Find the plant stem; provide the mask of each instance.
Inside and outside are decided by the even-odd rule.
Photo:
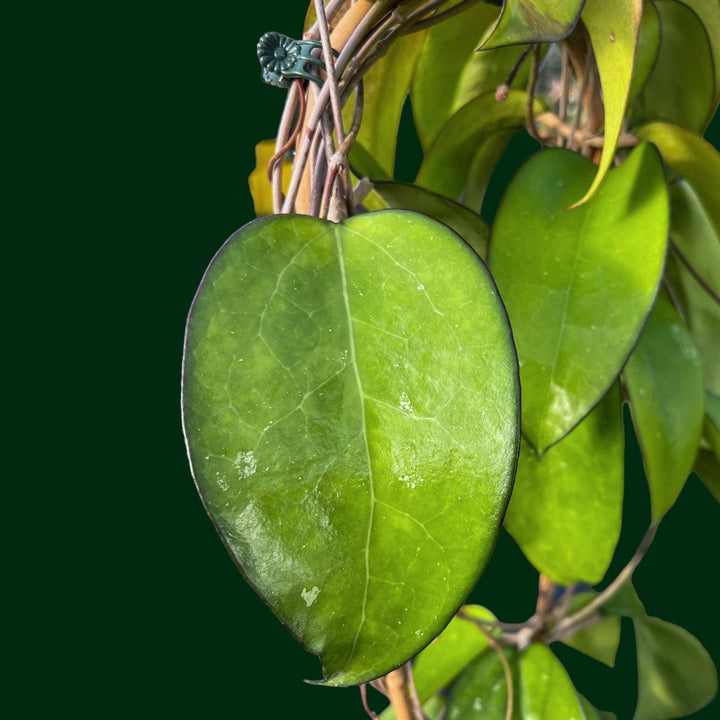
[[[411,703],[407,692],[406,683],[405,670],[404,666],[385,675],[384,680],[384,685],[386,693],[396,716],[397,720],[414,720]]]

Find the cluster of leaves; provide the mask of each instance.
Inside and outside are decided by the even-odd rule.
[[[445,3],[468,7],[433,27],[398,38],[364,78],[364,119],[348,160],[355,176],[372,180],[359,213],[343,222],[281,214],[251,222],[229,239],[208,269],[190,313],[184,365],[184,422],[193,473],[209,513],[242,573],[307,649],[321,656],[327,685],[350,685],[374,681],[413,657],[414,686],[428,718],[501,718],[604,718],[575,689],[547,643],[556,639],[612,666],[624,615],[635,621],[639,685],[636,720],[676,718],[706,705],[717,692],[716,668],[701,644],[684,630],[646,614],[628,579],[605,597],[585,590],[604,580],[620,535],[624,486],[623,406],[628,404],[649,484],[653,531],[672,507],[693,470],[720,501],[720,154],[701,138],[720,98],[720,5],[696,0],[506,0],[501,9],[489,3]],[[529,561],[565,600],[551,606],[524,641],[506,631],[485,608],[462,605],[486,564],[503,521]],[[542,146],[514,175],[490,228],[482,216],[485,194],[504,149],[516,132],[530,132]],[[398,127],[408,96],[424,157],[414,184],[393,182]],[[273,151],[261,143],[251,185],[259,217],[272,213],[264,167]],[[519,65],[529,45],[534,63]]]

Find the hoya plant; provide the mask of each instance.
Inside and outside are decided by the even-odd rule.
[[[246,70],[287,96],[282,116],[258,147],[250,186],[257,215],[226,240],[205,272],[188,316],[183,372],[183,420],[192,473],[208,513],[238,569],[297,640],[322,661],[321,685],[359,686],[366,713],[384,720],[595,720],[612,716],[580,695],[553,647],[564,644],[610,666],[615,662],[622,616],[634,623],[638,681],[635,720],[663,720],[689,715],[710,703],[718,690],[715,665],[699,639],[673,623],[648,615],[632,584],[633,575],[693,471],[720,500],[720,154],[702,138],[720,98],[720,3],[711,0],[333,0],[314,0],[294,25],[259,33],[257,65]],[[503,622],[503,608],[465,603],[491,557],[503,525],[539,575],[535,611],[524,623]],[[626,431],[637,438],[649,487],[650,509],[645,537],[618,573],[607,575],[622,529]],[[491,219],[485,203],[507,144],[519,134],[535,147],[509,183]],[[408,103],[423,156],[414,183],[395,182],[398,131]],[[367,684],[388,697],[388,708],[377,707],[377,692],[368,701]]]

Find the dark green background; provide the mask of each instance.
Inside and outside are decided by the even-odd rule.
[[[285,93],[260,83],[254,48],[259,34],[272,29],[299,35],[305,1],[260,2],[248,16],[248,2],[75,4],[72,8],[39,5],[7,17],[6,163],[5,329],[7,433],[5,446],[7,623],[6,652],[12,663],[6,700],[21,709],[9,717],[142,718],[364,718],[357,690],[324,689],[301,682],[319,677],[321,665],[294,642],[241,578],[218,540],[195,492],[185,457],[179,410],[180,366],[185,315],[205,266],[227,236],[254,216],[246,182],[256,141],[273,136]],[[681,624],[697,635],[720,663],[720,629],[716,583],[720,508],[693,477],[635,578],[650,613]],[[472,599],[489,605],[504,621],[523,620],[532,612],[535,579],[506,535]],[[629,720],[635,703],[632,642],[625,645],[615,673],[571,653],[577,685],[599,704],[621,711],[620,720]],[[648,502],[636,453],[631,457],[626,515],[630,524],[618,551],[617,568],[630,556],[647,523]],[[515,142],[501,174],[507,179],[528,145]],[[720,124],[716,118],[708,136],[720,144]],[[718,700],[697,718],[717,718]]]

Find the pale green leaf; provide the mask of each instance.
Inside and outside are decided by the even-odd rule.
[[[488,648],[487,636],[473,621],[456,615],[438,637],[419,654],[413,665],[413,677],[419,700],[423,703],[444,688],[447,688],[460,672]],[[471,618],[492,623],[497,618],[488,610],[478,605],[468,605],[463,607],[463,613]],[[390,706],[382,715],[382,720],[395,720],[396,715]]]
[[[653,3],[645,2],[643,7],[637,46],[636,50],[628,102],[632,102],[643,87],[651,72],[657,56],[660,42],[660,23],[658,14]]]
[[[604,142],[597,172],[591,186],[576,204],[583,204],[594,195],[613,163],[618,141],[622,128],[633,72],[633,65],[643,5],[642,0],[587,0],[582,14],[582,18],[591,40],[601,82],[604,105]]]
[[[562,584],[584,581],[593,584],[601,580],[610,564],[620,533],[622,516],[624,439],[620,393],[616,386],[600,404],[565,437],[539,457],[526,441],[522,443],[515,485],[505,521],[506,527],[531,563],[541,572],[557,583]]]
[[[511,487],[518,439],[517,370],[507,319],[492,281],[477,255],[443,224],[408,211],[390,210],[354,216],[340,225],[304,216],[276,216],[251,223],[233,235],[210,265],[193,304],[188,325],[183,373],[184,426],[194,476],[209,512],[236,563],[279,618],[309,651],[322,656],[327,684],[350,685],[376,678],[411,658],[440,633],[470,591],[491,553]]]
[[[563,39],[575,28],[585,0],[504,0],[502,13],[488,38],[481,44],[481,48],[488,49],[525,43],[552,42]]]
[[[491,235],[489,265],[508,310],[519,355],[523,398],[523,433],[540,452],[559,440],[597,403],[617,377],[633,347],[653,303],[662,272],[668,234],[668,201],[664,170],[659,157],[649,144],[634,149],[622,166],[611,170],[595,197],[584,205],[569,211],[564,210],[590,184],[596,166],[568,150],[547,150],[534,155],[519,171],[504,194]]]
[[[587,628],[581,630],[573,635],[563,639],[562,642],[570,647],[611,667],[615,666],[615,660],[620,639],[620,619],[615,616],[607,616]],[[593,591],[573,596],[570,608],[570,615],[583,608],[597,596]]]
[[[351,150],[349,160],[356,174],[379,179],[392,179],[394,175],[398,130],[404,105],[424,40],[424,32],[419,32],[404,36],[394,42],[385,56],[375,63],[363,79],[364,89],[364,104],[363,117],[358,136]],[[354,100],[349,100],[343,111],[345,128],[349,128],[354,108]]]
[[[449,226],[463,238],[476,252],[481,258],[486,259],[489,228],[480,216],[466,207],[447,198],[415,185],[391,182],[374,182],[371,195],[375,196],[375,206],[413,210],[427,215]]]
[[[718,202],[718,189],[720,185],[720,154],[710,143],[693,133],[679,126],[661,122],[654,122],[634,130],[635,135],[641,140],[653,143],[658,149],[666,162],[674,172],[683,177],[691,184],[701,201],[716,230],[720,233],[720,202]]]
[[[650,492],[652,520],[658,522],[672,506],[680,493],[692,468],[702,429],[704,406],[702,367],[690,333],[665,294],[661,293],[638,342],[623,372],[634,425],[641,450]]]
[[[469,666],[458,679],[451,691],[446,720],[506,720],[508,700],[508,691],[506,673],[502,660],[496,651],[488,650]],[[512,716],[513,720],[522,720],[519,698],[520,694],[519,657],[517,651],[511,648],[503,648],[513,682],[514,711]]]
[[[501,103],[496,102],[494,93],[489,93],[473,100],[453,115],[440,132],[424,159],[416,180],[417,184],[428,189],[454,199],[459,199],[466,184],[472,162],[481,142],[501,130],[518,129],[524,126],[527,106],[527,93],[520,91],[511,91],[505,101]]]
[[[720,97],[720,3],[712,0],[682,0],[683,4],[687,5],[696,13],[703,25],[707,34],[711,46],[715,75],[715,103]]]
[[[704,28],[698,17],[689,7],[675,0],[655,0],[654,4],[660,16],[660,42],[655,64],[642,89],[628,109],[628,120],[631,128],[646,123],[660,121],[676,124],[701,133],[710,121],[715,108],[715,78],[711,48]]]
[[[462,81],[464,70],[476,54],[475,49],[487,29],[499,17],[497,8],[481,2],[461,13],[429,29],[418,61],[411,92],[414,119],[418,136],[424,150],[428,149],[437,135],[458,106],[458,89]]]
[[[547,646],[539,643],[532,643],[520,658],[522,719],[527,720],[586,720],[574,687],[564,667]]]
[[[717,672],[710,656],[700,642],[692,635],[681,627],[653,617],[635,621],[638,670],[638,700],[634,720],[667,720],[684,717],[704,707],[714,698],[717,692]]]

